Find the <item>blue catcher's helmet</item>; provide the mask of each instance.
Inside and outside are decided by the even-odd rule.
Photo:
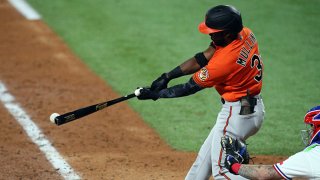
[[[310,125],[309,129],[305,130],[302,130],[302,137],[305,144],[308,145],[313,143],[316,141],[320,141],[320,106],[316,106],[316,107],[311,108],[306,114],[304,118],[304,122],[306,125]]]

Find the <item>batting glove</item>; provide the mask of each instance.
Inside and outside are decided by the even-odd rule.
[[[159,98],[159,93],[155,91],[153,91],[149,88],[142,88],[140,91],[140,95],[136,97],[140,100],[146,100],[151,99],[155,101]]]

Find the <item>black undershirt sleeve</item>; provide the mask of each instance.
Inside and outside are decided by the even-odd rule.
[[[183,84],[176,85],[166,89],[161,90],[159,93],[159,97],[162,98],[173,98],[187,96],[195,93],[203,89],[202,87],[201,87],[197,84],[195,82],[191,77],[190,79],[187,83]]]
[[[167,76],[169,80],[177,78],[183,76],[184,74],[181,69],[180,66],[178,66],[172,70],[171,71],[167,73]]]

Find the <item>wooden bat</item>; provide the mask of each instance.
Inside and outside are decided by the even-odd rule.
[[[124,96],[108,101],[93,105],[88,106],[83,108],[78,109],[71,112],[68,112],[64,114],[60,115],[58,113],[54,113],[50,116],[50,120],[53,124],[54,123],[59,126],[60,125],[65,124],[83,117],[89,115],[93,113],[101,110],[107,107],[121,102],[132,98],[137,96],[141,93],[140,92],[138,88],[134,93]]]

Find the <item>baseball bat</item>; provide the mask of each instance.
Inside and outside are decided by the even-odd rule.
[[[121,102],[132,98],[137,96],[136,92],[125,96],[124,96],[108,101],[89,106],[75,110],[71,112],[68,112],[64,114],[54,117],[54,123],[59,126],[63,124],[65,124],[78,119],[96,112],[101,110],[112,105],[116,104]]]

